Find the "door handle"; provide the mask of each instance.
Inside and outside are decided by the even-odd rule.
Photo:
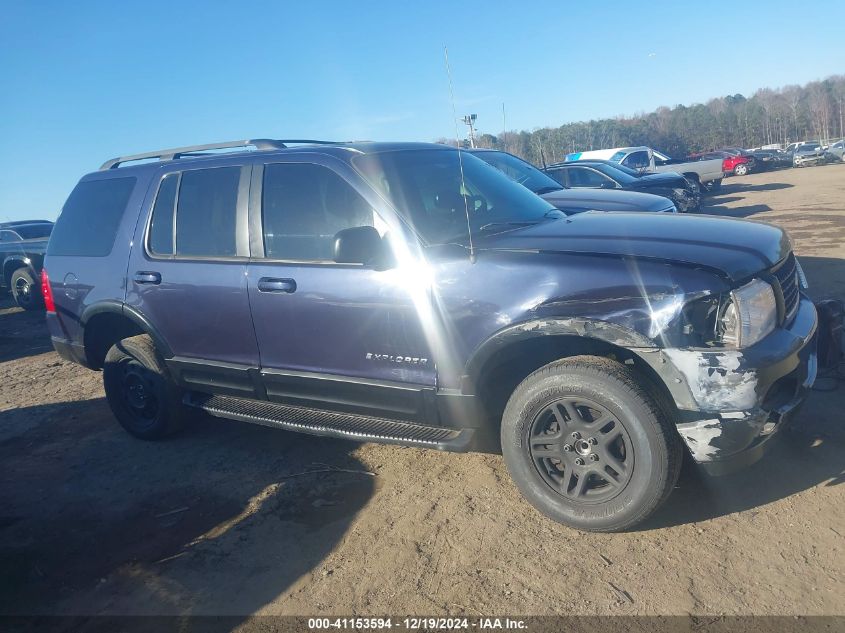
[[[152,271],[137,271],[133,278],[134,282],[138,284],[148,284],[157,285],[161,283],[161,277],[160,273]]]
[[[257,288],[261,292],[292,293],[296,291],[297,287],[295,280],[287,278],[277,278],[263,277],[258,280]]]

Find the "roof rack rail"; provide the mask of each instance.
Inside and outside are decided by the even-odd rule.
[[[290,144],[323,144],[327,145],[338,144],[334,142],[303,139],[249,139],[242,140],[181,147],[142,153],[114,158],[107,161],[101,166],[100,170],[116,169],[123,163],[156,158],[162,161],[178,159],[185,155],[192,156],[197,156],[206,151],[231,148],[254,147],[258,150],[269,150],[284,149]]]

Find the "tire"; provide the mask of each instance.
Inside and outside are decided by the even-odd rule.
[[[721,178],[709,182],[705,188],[707,192],[711,194],[715,194],[719,192],[721,188],[722,184],[722,180]]]
[[[40,285],[27,268],[19,268],[13,272],[10,281],[10,287],[13,298],[16,304],[23,309],[33,311],[43,308],[43,300],[41,293]]]
[[[666,411],[625,365],[605,358],[590,356],[577,356],[552,363],[532,373],[515,389],[506,406],[501,427],[502,450],[507,467],[515,483],[529,503],[551,519],[580,530],[601,532],[626,531],[643,521],[663,503],[672,491],[679,474],[683,456],[681,440]]]
[[[700,195],[702,188],[697,176],[685,175],[686,180],[690,183],[690,189],[696,194]]]
[[[146,440],[158,440],[173,434],[181,428],[184,418],[184,406],[181,401],[181,391],[171,378],[149,335],[139,335],[121,340],[110,348],[105,358],[103,370],[103,381],[107,400],[114,415],[125,430],[135,437]]]
[[[743,164],[737,164],[734,169],[734,175],[739,176],[743,176],[748,174],[748,169],[747,165]]]

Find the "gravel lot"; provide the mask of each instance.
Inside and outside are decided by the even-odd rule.
[[[613,535],[583,534],[548,521],[520,499],[499,455],[460,455],[317,438],[228,421],[203,419],[172,440],[149,444],[131,438],[114,422],[103,397],[100,375],[61,361],[50,347],[41,314],[24,314],[2,299],[0,321],[0,614],[467,614],[842,614],[845,609],[845,429],[845,388],[812,394],[793,431],[760,463],[734,476],[709,480],[688,464],[670,501],[638,532]],[[707,212],[776,223],[790,231],[815,298],[845,296],[845,164],[730,178]]]

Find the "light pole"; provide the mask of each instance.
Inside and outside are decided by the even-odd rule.
[[[474,123],[477,118],[477,114],[470,114],[462,117],[462,122],[469,127],[469,132],[470,144],[471,148],[475,148],[474,129]]]

